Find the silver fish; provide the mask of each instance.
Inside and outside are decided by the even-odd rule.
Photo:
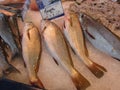
[[[6,21],[6,19],[4,15],[0,13],[0,36],[4,41],[7,45],[8,43],[8,45],[10,48],[12,52],[12,60],[16,57],[20,55],[19,50],[13,37],[12,33],[8,24]]]
[[[89,81],[80,74],[75,68],[73,64],[71,56],[67,45],[63,35],[60,28],[54,23],[50,21],[46,20],[42,20],[41,25],[41,35],[45,44],[46,47],[50,54],[54,59],[57,63],[57,64],[61,65],[63,69],[65,69],[72,79],[72,80],[75,85],[77,89],[78,90],[88,87],[90,85]]]
[[[107,54],[118,60],[120,60],[120,38],[119,38],[107,28],[103,25],[95,20],[89,16],[85,14],[81,13],[80,16],[80,21],[82,25],[82,26],[85,36],[90,42],[94,47]]]
[[[39,69],[39,64],[41,53],[42,48],[41,47],[41,40],[39,32],[37,28],[33,23],[29,22],[27,23],[26,23],[24,28],[22,42],[22,52],[23,56],[27,69],[29,77],[31,84],[32,84],[36,86],[41,87],[45,88],[44,87],[41,81],[37,75],[37,73]]]
[[[90,59],[89,56],[85,42],[83,34],[79,20],[78,16],[74,12],[68,11],[68,12],[65,17],[65,24],[63,28],[64,28],[64,32],[63,30],[65,36],[71,47],[75,53],[85,64],[88,68],[95,76],[99,78],[103,76],[104,74],[103,70],[104,71],[106,71],[106,69],[100,65],[97,64]]]
[[[2,45],[2,41],[0,39],[0,68],[2,69],[3,73],[3,75],[7,75],[13,72],[19,72],[20,73],[15,67],[8,63],[6,56],[5,58],[5,53]]]

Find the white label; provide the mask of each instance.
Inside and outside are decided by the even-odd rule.
[[[40,0],[40,1],[37,0],[37,3],[38,5],[43,19],[53,19],[64,15],[63,8],[62,7],[61,0],[42,0],[44,1]]]

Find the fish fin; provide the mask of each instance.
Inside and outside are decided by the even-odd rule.
[[[54,62],[58,65],[59,65],[56,59],[54,58],[53,57]]]
[[[90,37],[93,39],[94,39],[96,38],[87,31],[89,30],[85,30],[86,32],[89,36]]]
[[[84,75],[82,75],[74,68],[71,76],[72,80],[75,85],[77,89],[78,90],[83,90],[90,86],[90,82],[84,77],[82,76]]]
[[[71,49],[75,55],[76,55],[76,54],[73,48],[71,46]]]
[[[108,71],[102,66],[94,62],[91,62],[93,63],[89,66],[87,66],[92,73],[98,78],[102,78],[101,77],[105,74],[103,73]]]
[[[3,71],[3,74],[6,76],[13,72],[14,73],[20,73],[20,71],[14,67],[14,66],[10,64],[10,67]]]
[[[115,59],[119,61],[120,61],[120,59],[119,59],[115,57],[112,57]]]
[[[65,22],[65,20],[63,23],[62,30],[65,30],[66,29]]]
[[[29,40],[30,40],[30,36],[29,31],[28,29],[27,35]]]
[[[38,78],[37,78],[33,80],[30,80],[30,82],[32,85],[33,86],[41,89],[41,88],[45,89],[45,88],[40,79]]]

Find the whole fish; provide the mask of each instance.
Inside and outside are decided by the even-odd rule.
[[[41,40],[39,32],[37,28],[38,27],[35,27],[33,23],[29,22],[27,23],[26,23],[24,28],[22,42],[22,50],[23,56],[27,69],[29,77],[31,84],[32,84],[39,87],[44,87],[37,75],[37,74],[39,67],[39,62],[41,54],[41,49],[42,51],[41,44]]]
[[[119,38],[114,34],[107,28],[103,25],[95,20],[89,16],[85,14],[81,13],[80,18],[80,19],[82,26],[85,36],[90,42],[93,46],[101,51],[105,52],[106,54],[110,55],[118,60],[120,60],[120,38]]]
[[[6,21],[6,19],[3,13],[2,15],[0,12],[0,36],[4,41],[7,45],[8,43],[8,45],[10,48],[12,52],[12,60],[16,57],[20,55],[19,50],[13,37],[12,33],[8,24]]]
[[[103,76],[104,72],[102,72],[107,70],[103,67],[97,64],[90,59],[88,53],[85,42],[83,34],[79,20],[78,16],[74,12],[70,11],[69,10],[65,17],[65,24],[63,28],[64,28],[64,31],[63,31],[66,38],[70,45],[72,49],[75,53],[85,64],[88,68],[95,76],[99,78]]]
[[[0,79],[0,90],[43,90],[45,89],[41,89],[33,87],[29,85],[18,82],[12,80],[6,79]]]
[[[75,68],[73,64],[71,56],[67,45],[63,35],[61,32],[60,28],[54,23],[50,21],[46,20],[42,20],[41,25],[41,30],[42,28],[41,34],[46,47],[53,58],[57,64],[61,65],[63,69],[65,69],[68,74],[69,74],[72,79],[72,80],[75,85],[77,89],[78,90],[88,87],[90,85],[89,81],[80,74]]]
[[[15,67],[8,63],[7,58],[6,58],[4,50],[2,45],[2,41],[0,39],[0,67],[3,72],[3,76],[4,74],[5,76],[13,72],[19,72],[20,73]]]

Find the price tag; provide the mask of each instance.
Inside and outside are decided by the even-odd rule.
[[[61,0],[36,0],[37,3],[40,11],[43,19],[49,19],[49,20],[57,18],[64,15],[63,9],[62,5]]]

